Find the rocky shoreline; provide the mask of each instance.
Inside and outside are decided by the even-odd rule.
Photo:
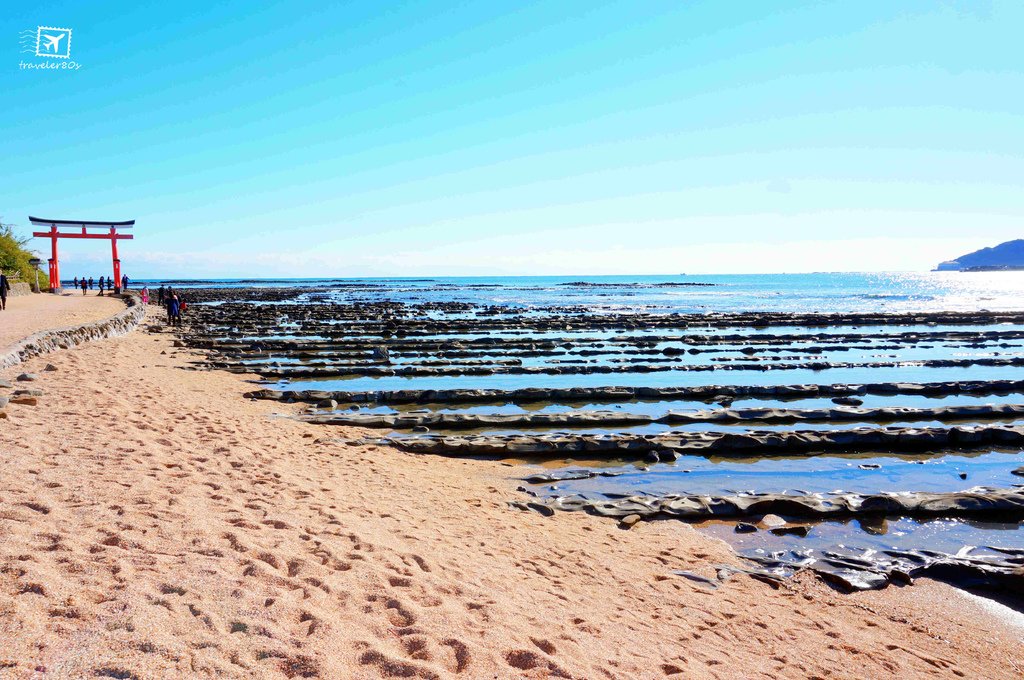
[[[688,521],[777,518],[770,531],[805,536],[814,528],[813,522],[851,518],[876,522],[893,517],[960,517],[978,520],[1016,521],[1024,518],[1024,485],[1014,489],[978,487],[959,492],[939,493],[913,492],[865,494],[840,492],[828,494],[765,494],[636,496],[619,500],[593,500],[577,496],[561,496],[525,501],[509,501],[510,508],[549,515],[556,511],[581,512],[618,519],[626,528],[641,520],[671,519]],[[880,589],[892,584],[908,585],[917,577],[930,577],[956,584],[987,587],[1005,593],[1024,595],[1024,549],[992,546],[981,549],[972,546],[953,555],[931,550],[856,550],[845,547],[815,553],[780,550],[769,554],[747,551],[742,554],[760,567],[740,571],[773,583],[802,569],[808,569],[845,591]],[[718,569],[718,581],[724,580],[737,570],[725,567]],[[747,531],[757,531],[755,525],[736,525]]]
[[[313,424],[413,431],[344,441],[449,457],[632,460],[666,468],[684,454],[719,460],[795,460],[885,451],[925,462],[938,455],[991,451],[1010,453],[1024,450],[1024,402],[901,404],[901,397],[1002,397],[1024,394],[1024,381],[1012,373],[1024,365],[1024,312],[818,313],[658,313],[645,309],[617,312],[564,304],[530,309],[452,301],[400,302],[367,298],[381,288],[362,284],[334,291],[285,289],[198,290],[192,298],[198,302],[183,342],[205,354],[199,367],[256,375],[272,385],[247,392],[246,398],[307,406],[290,418]],[[814,534],[813,524],[843,518],[963,518],[1020,522],[1024,517],[1024,484],[963,490],[806,494],[779,493],[634,495],[596,500],[578,495],[540,495],[529,489],[509,507],[550,516],[560,511],[582,512],[622,520],[624,528],[645,519],[762,521],[766,514],[786,517],[794,535]],[[970,580],[1021,590],[1023,554],[991,548],[951,556],[937,551],[894,550],[867,554],[835,549],[808,554],[751,554],[758,564],[745,572],[768,581],[807,567],[843,589],[874,588],[923,576]],[[929,372],[937,379],[966,373],[971,379],[900,380],[762,385],[750,376],[768,371],[833,371]],[[667,374],[692,375],[720,371],[737,376],[733,385],[572,385],[574,376]],[[412,378],[412,389],[311,389],[286,382],[358,378],[364,384],[380,378]],[[531,483],[600,477],[613,471],[556,471],[529,474]],[[630,411],[628,403],[655,404],[672,401],[714,403],[722,408]],[[759,406],[758,401],[785,402],[829,398],[835,405]],[[690,427],[686,431],[634,432],[615,430],[649,425]],[[490,386],[481,379],[517,376],[524,387]],[[417,389],[415,380],[453,380],[454,387]],[[521,405],[523,412],[486,412],[486,406]],[[415,411],[366,412],[365,408],[419,406]],[[461,387],[457,381],[470,376],[485,387]],[[508,434],[469,434],[464,430],[510,430]],[[942,426],[909,427],[914,421],[941,422]],[[560,431],[556,428],[592,428],[600,433]],[[614,410],[594,409],[599,404],[624,405]]]

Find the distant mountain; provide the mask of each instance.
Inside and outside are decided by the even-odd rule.
[[[1024,269],[1024,238],[1005,242],[994,247],[984,248],[948,261],[942,262],[936,267],[935,271],[996,271],[1001,270]]]

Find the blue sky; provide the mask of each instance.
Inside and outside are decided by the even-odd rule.
[[[676,273],[921,269],[976,248],[1024,236],[1024,57],[1019,45],[1022,2],[559,2],[158,2],[128,2],[8,3],[0,20],[8,47],[0,52],[0,216],[28,230],[28,214],[53,218],[137,220],[136,239],[121,249],[129,276],[273,276]],[[24,70],[20,64],[55,60],[19,52],[18,34],[41,25],[72,28],[71,70]],[[104,273],[110,258],[105,244],[63,242],[62,274]]]

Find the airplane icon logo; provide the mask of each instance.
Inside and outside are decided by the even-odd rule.
[[[46,34],[41,36],[41,37],[46,39],[47,43],[43,49],[54,54],[58,52],[60,41],[67,36],[63,34],[52,35]]]
[[[37,34],[36,55],[46,57],[68,58],[70,55],[70,47],[72,30],[68,28],[62,28],[39,26],[37,30]]]

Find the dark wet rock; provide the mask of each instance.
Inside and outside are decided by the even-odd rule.
[[[417,425],[412,428],[413,433],[414,432],[419,433],[424,433],[429,432],[429,428],[423,425]]]
[[[735,533],[752,533],[758,531],[756,525],[745,522],[737,522],[734,529]]]
[[[583,469],[577,469],[575,470],[563,470],[533,474],[524,478],[524,481],[535,484],[561,481],[587,479],[597,476],[595,472]]]
[[[625,527],[631,527],[642,519],[639,514],[630,514],[620,519],[620,523]]]
[[[674,575],[680,576],[700,585],[713,589],[717,589],[719,585],[717,581],[686,570],[674,570],[670,573]]]
[[[865,463],[863,464],[859,464],[858,467],[859,469],[868,470],[880,469],[882,467],[880,464],[872,463]]]
[[[530,502],[525,505],[530,509],[533,510],[545,516],[550,516],[554,515],[554,509],[551,508],[541,503],[534,502]]]
[[[338,401],[331,399],[319,401],[316,405],[318,409],[322,409],[331,410],[336,409],[338,405]]]
[[[1024,476],[1024,467],[1020,467],[1011,471],[1011,474],[1020,476]]]
[[[899,585],[913,585],[914,580],[911,574],[898,568],[891,568],[887,574],[891,583]]]
[[[26,382],[35,381],[39,379],[39,375],[32,373],[23,373],[17,376],[16,380],[20,382]]]
[[[781,536],[782,535],[794,535],[800,537],[806,537],[809,532],[809,527],[805,525],[788,525],[780,527],[776,527],[769,529],[770,533]]]
[[[839,397],[834,397],[830,400],[837,405],[855,406],[854,407],[863,405],[864,401],[856,397],[844,396]]]
[[[858,522],[862,530],[871,535],[884,535],[888,533],[888,521],[884,516],[866,515],[858,518]]]
[[[889,583],[889,577],[885,574],[868,570],[860,570],[849,568],[833,567],[827,563],[817,567],[813,570],[824,580],[847,592],[876,589],[883,587]]]
[[[717,568],[718,578],[723,581],[736,574],[743,574],[768,585],[774,589],[778,589],[785,581],[787,574],[778,569],[766,569],[748,568],[737,566],[728,566],[722,565]]]
[[[53,372],[58,370],[56,366],[52,364],[48,364],[42,369],[46,372]]]
[[[12,396],[15,397],[39,397],[44,395],[44,390],[37,388],[30,388],[28,389],[18,389],[13,391]]]

